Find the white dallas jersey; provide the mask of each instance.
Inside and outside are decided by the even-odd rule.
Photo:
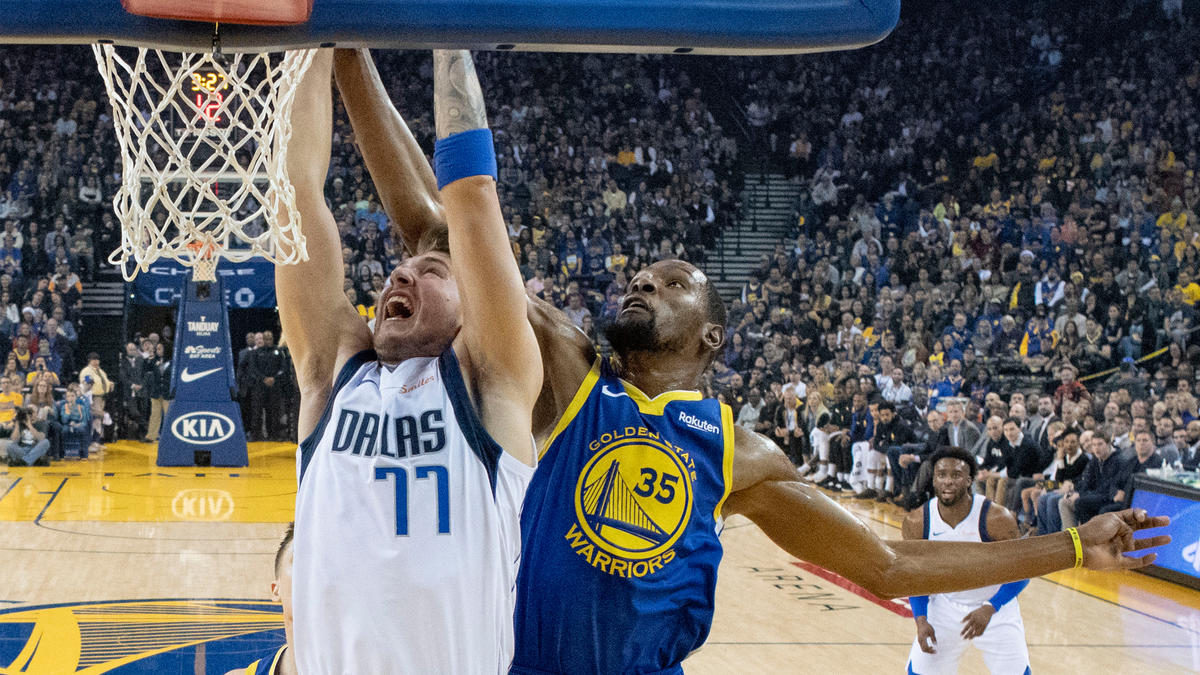
[[[393,370],[380,366],[371,350],[356,355],[342,369],[318,426],[299,448],[298,465],[300,480],[296,504],[293,583],[294,646],[297,666],[304,675],[388,673],[451,673],[468,675],[506,673],[513,655],[514,587],[520,553],[520,507],[533,470],[504,452],[485,431],[471,403],[452,349],[439,358],[409,358]]]
[[[992,541],[987,531],[986,522],[991,502],[982,495],[974,494],[972,498],[971,512],[957,525],[951,528],[941,517],[936,496],[928,502],[924,506],[925,539],[936,541],[969,542],[985,542]],[[943,594],[946,598],[961,604],[977,606],[990,599],[999,590],[999,585],[990,585],[982,588]]]

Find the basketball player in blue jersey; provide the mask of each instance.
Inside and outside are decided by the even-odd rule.
[[[448,247],[433,236],[416,243],[393,272],[377,302],[373,333],[344,296],[339,234],[323,195],[332,137],[331,50],[320,51],[298,90],[288,164],[310,257],[305,263],[275,269],[280,317],[293,354],[302,394],[293,574],[294,653],[300,673],[497,673],[506,670],[512,654],[514,587],[520,548],[519,512],[535,459],[530,422],[543,371],[534,334],[528,322],[522,280],[510,251],[495,188],[495,157],[480,90],[468,52],[434,53],[437,187],[448,228]]]
[[[289,524],[274,556],[274,579],[271,584],[271,596],[273,600],[280,603],[285,635],[285,644],[279,648],[269,660],[261,659],[254,662],[245,668],[231,671],[225,675],[294,675],[298,672],[291,647],[293,634],[292,593],[292,584],[294,524]]]
[[[1124,557],[1122,552],[1165,544],[1166,535],[1133,542],[1133,530],[1164,525],[1168,521],[1130,510],[1080,526],[1078,546],[1068,534],[997,543],[955,543],[881,540],[864,524],[819,491],[801,482],[793,465],[771,440],[732,424],[729,408],[698,393],[699,380],[725,344],[725,307],[705,273],[681,260],[655,262],[633,275],[607,336],[616,356],[601,359],[594,345],[560,310],[531,297],[527,311],[542,353],[544,384],[534,412],[534,429],[543,450],[522,513],[522,555],[516,614],[517,645],[512,674],[679,673],[682,660],[706,640],[712,620],[722,520],[731,513],[744,514],[790,554],[832,570],[883,597],[947,592],[1023,579],[1072,566],[1077,560],[1094,569],[1131,568],[1149,564],[1154,556]],[[379,170],[402,165],[406,146],[394,133],[402,125],[364,51],[339,55],[338,82],[363,156],[389,210],[388,191],[422,183],[427,168],[412,162],[413,176]],[[393,219],[406,242],[426,235],[422,228],[439,228],[435,218]]]
[[[1016,597],[1028,584],[1028,579],[963,591],[910,598],[918,634],[911,649],[907,672],[912,675],[956,674],[963,651],[972,643],[980,649],[992,675],[1023,675],[1031,671],[1023,623]],[[979,542],[1012,540],[1020,537],[1016,519],[1005,507],[993,503],[981,495],[971,495],[971,487],[978,469],[975,458],[964,449],[947,447],[936,451],[932,457],[934,497],[922,507],[909,513],[901,526],[904,540]]]

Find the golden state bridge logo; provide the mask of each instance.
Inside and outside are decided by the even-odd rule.
[[[675,558],[674,545],[687,526],[692,511],[693,485],[696,476],[694,463],[687,451],[672,444],[646,428],[630,426],[602,434],[588,446],[592,456],[580,474],[574,496],[576,520],[565,537],[572,549],[596,569],[616,576],[641,577],[654,573]]]

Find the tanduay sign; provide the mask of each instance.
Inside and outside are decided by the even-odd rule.
[[[181,279],[183,286],[177,318],[177,339],[174,346],[172,380],[172,400],[164,425],[165,433],[160,436],[157,461],[158,466],[195,466],[198,453],[208,453],[212,466],[246,466],[249,460],[240,409],[231,396],[235,385],[234,359],[228,327],[228,313],[220,275],[215,282],[195,282],[189,276]]]

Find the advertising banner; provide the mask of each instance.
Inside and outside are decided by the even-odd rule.
[[[274,266],[266,260],[256,258],[239,264],[222,259],[218,264],[217,275],[222,282],[228,306],[239,309],[252,308],[273,308],[276,304],[274,281]],[[161,306],[175,306],[179,300],[183,280],[191,278],[192,270],[170,259],[161,259],[139,274],[131,284],[135,302],[140,305]]]
[[[1158,555],[1154,565],[1146,571],[1167,571],[1166,576],[1174,581],[1200,589],[1200,504],[1194,491],[1189,495],[1187,490],[1158,481],[1147,480],[1144,476],[1137,476],[1131,507],[1145,509],[1149,515],[1171,517],[1171,524],[1164,530],[1148,530],[1136,538],[1167,533],[1173,538],[1169,544],[1152,550]],[[1142,555],[1146,551],[1139,551],[1131,555]]]

